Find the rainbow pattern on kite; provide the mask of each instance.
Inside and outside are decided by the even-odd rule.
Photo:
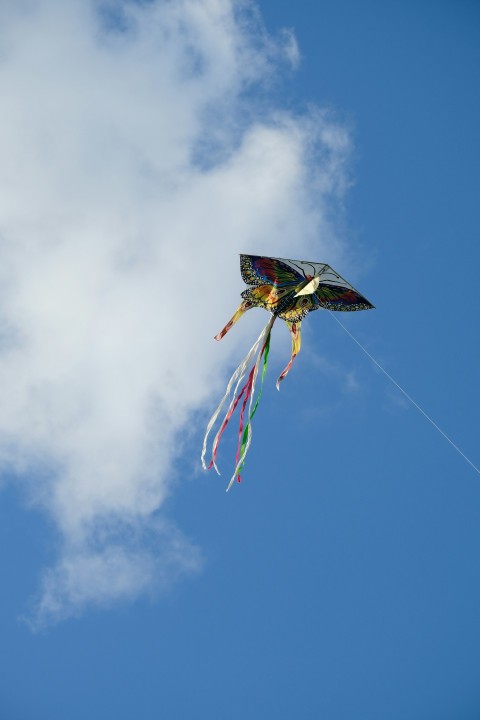
[[[239,480],[252,439],[252,422],[260,400],[268,362],[272,327],[277,318],[284,320],[291,334],[292,346],[291,358],[277,380],[277,390],[290,370],[301,346],[301,321],[309,312],[320,309],[335,311],[354,311],[372,309],[373,305],[328,265],[320,263],[242,254],[240,258],[241,275],[248,288],[241,293],[243,301],[225,327],[214,338],[220,341],[244,313],[255,306],[268,311],[272,316],[254,344],[232,375],[223,397],[208,423],[201,456],[202,464],[205,469],[214,468],[220,475],[216,462],[220,440],[234,412],[241,401],[235,469],[227,488],[227,492],[235,480]],[[230,402],[212,444],[211,457],[208,467],[205,460],[209,436],[222,410],[231,395]],[[261,368],[260,386],[254,403],[256,383]]]

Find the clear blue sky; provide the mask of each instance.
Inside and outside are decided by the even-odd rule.
[[[2,571],[0,601],[0,717],[4,720],[82,720],[86,718],[258,719],[411,720],[474,720],[480,717],[480,477],[397,392],[325,312],[307,318],[302,352],[279,394],[274,390],[275,371],[284,358],[274,338],[270,371],[255,422],[255,436],[242,485],[225,494],[225,479],[192,473],[193,462],[178,459],[179,481],[167,504],[168,515],[201,550],[206,562],[202,571],[161,595],[91,610],[34,634],[20,619],[53,552],[57,531],[11,482],[0,495],[0,554]],[[269,33],[293,27],[302,58],[300,67],[272,88],[282,106],[299,113],[311,103],[332,107],[351,129],[354,147],[344,233],[362,266],[356,284],[378,309],[340,319],[476,464],[480,464],[478,269],[480,262],[479,130],[480,6],[475,1],[385,2],[260,0],[258,6]],[[196,457],[203,434],[203,415],[184,441],[183,456]],[[350,390],[340,379],[352,378]],[[238,275],[231,281],[241,289]]]

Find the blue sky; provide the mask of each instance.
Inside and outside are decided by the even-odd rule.
[[[203,2],[200,20],[185,1],[174,18],[161,12],[143,26],[138,18],[120,32],[98,30],[96,15],[51,0],[33,4],[34,17],[5,8],[0,80],[9,110],[1,123],[2,171],[2,364],[0,539],[2,586],[0,597],[0,715],[7,720],[78,718],[289,718],[474,720],[480,716],[480,477],[395,389],[326,313],[314,313],[304,322],[303,349],[279,394],[275,389],[276,371],[284,367],[290,349],[284,328],[275,328],[269,369],[242,484],[225,493],[235,438],[227,438],[220,459],[222,478],[198,470],[204,427],[230,371],[250,346],[266,316],[252,311],[219,345],[211,339],[233,312],[242,286],[236,253],[250,251],[329,262],[376,305],[375,311],[341,316],[341,320],[478,467],[479,406],[477,288],[478,224],[480,10],[474,2],[258,2],[263,25],[232,22],[228,3]],[[185,274],[196,302],[182,291]]]

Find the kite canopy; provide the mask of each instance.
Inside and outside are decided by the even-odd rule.
[[[263,307],[286,321],[300,321],[310,312],[321,308],[337,311],[353,311],[369,309],[375,307],[328,265],[321,263],[248,255],[240,255],[240,264],[242,279],[250,287],[242,292],[242,297],[254,306]]]
[[[277,317],[285,321],[291,334],[292,352],[290,361],[277,380],[277,389],[287,374],[300,350],[301,342],[300,327],[302,319],[311,311],[322,309],[337,311],[355,311],[375,308],[372,304],[328,265],[322,263],[240,254],[240,267],[242,278],[249,287],[241,293],[243,300],[235,313],[225,327],[214,338],[220,341],[242,315],[252,307],[261,307],[273,315],[259,337],[231,377],[225,395],[209,422],[204,440],[201,459],[204,469],[208,437],[233,387],[233,396],[221,426],[213,442],[211,461],[207,468],[216,467],[216,457],[220,439],[234,411],[242,398],[235,471],[226,490],[230,488],[236,477],[240,482],[240,475],[251,440],[252,431],[251,422],[258,407],[267,366],[272,327]],[[256,380],[263,357],[260,389],[254,405],[253,401]],[[247,419],[244,428],[244,420],[248,403]]]

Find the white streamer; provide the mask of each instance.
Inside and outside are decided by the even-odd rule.
[[[205,458],[207,447],[208,437],[218,417],[225,402],[229,396],[233,385],[236,381],[235,389],[229,406],[225,414],[224,419],[229,413],[234,403],[238,389],[246,374],[252,359],[257,351],[259,346],[266,336],[267,330],[271,324],[270,320],[260,334],[258,338],[240,364],[233,373],[228,383],[226,391],[216,410],[211,417],[207,427],[202,449],[201,460],[203,468],[207,469]],[[215,447],[217,441],[220,434],[223,420],[211,446]],[[217,473],[221,475],[215,462],[214,461],[213,465]]]
[[[228,492],[234,482],[245,459],[250,446],[253,433],[251,423],[248,422],[251,414],[256,381],[262,356],[259,354],[256,361],[252,384],[247,420],[248,423],[247,430],[247,441],[231,479],[225,491]],[[272,317],[264,329],[265,337],[268,337],[276,317],[272,315]]]

